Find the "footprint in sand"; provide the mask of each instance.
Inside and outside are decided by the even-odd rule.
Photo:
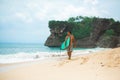
[[[82,57],[80,58],[76,58],[69,60],[65,60],[61,61],[56,65],[54,66],[59,66],[59,67],[64,65],[72,61],[75,61],[80,59],[80,65],[85,64],[87,61],[88,63],[89,58],[87,57]]]
[[[73,58],[70,60],[64,60],[62,61],[57,65],[62,66],[72,61],[75,61],[79,59],[80,58]]]
[[[62,66],[65,64],[70,62],[70,60],[66,60],[62,61],[57,65]]]
[[[81,65],[86,63],[87,61],[88,63],[89,58],[87,57],[81,57],[81,62],[80,63]]]
[[[102,62],[100,63],[101,67],[104,67],[105,66]]]

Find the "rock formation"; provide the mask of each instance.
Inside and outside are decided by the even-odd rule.
[[[113,24],[110,20],[110,19],[101,18],[97,18],[93,20],[91,24],[92,24],[93,29],[91,33],[90,32],[90,36],[80,39],[77,39],[76,41],[76,45],[77,47],[88,48],[96,47],[100,46],[98,47],[112,48],[120,46],[120,23],[118,22],[117,22]],[[54,47],[59,47],[64,40],[61,40],[61,37],[65,37],[64,33],[65,34],[68,31],[73,29],[73,27],[69,27],[71,26],[67,24],[65,25],[60,25],[63,27],[53,27],[55,28],[50,27],[50,31],[51,33],[47,40],[46,39],[45,46]],[[105,32],[108,30],[110,30],[110,29],[114,30],[115,34],[116,35],[110,36],[105,36]]]

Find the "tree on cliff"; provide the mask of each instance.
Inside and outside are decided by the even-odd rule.
[[[53,20],[49,21],[49,28],[51,29],[60,30],[60,28],[66,27],[67,30],[65,31],[69,30],[72,31],[72,32],[77,40],[78,39],[79,39],[90,36],[90,32],[92,31],[92,27],[93,28],[91,23],[94,18],[95,17],[88,18],[90,17],[86,17],[78,16],[76,17],[72,17],[67,20],[69,21],[55,21]],[[63,38],[59,40],[63,40],[64,36],[59,38]],[[64,35],[67,33],[62,34]]]
[[[104,41],[108,42],[107,38],[105,39],[103,39],[101,38],[110,37],[110,40],[108,41],[111,41],[113,37],[120,37],[120,23],[118,20],[117,22],[113,19],[112,18],[108,19],[106,18],[90,17],[76,16],[78,17],[71,17],[66,21],[57,21],[53,20],[49,21],[49,26],[51,34],[48,38],[45,45],[48,46],[60,46],[61,42],[63,42],[67,31],[71,31],[74,36],[75,36],[76,40],[81,41],[83,41],[79,43],[78,42],[78,46],[82,46],[84,45],[84,47],[88,45],[88,46],[99,46],[99,44],[97,45],[96,44],[98,41],[105,46],[106,42],[104,45],[103,41]],[[88,42],[88,40],[90,41],[94,41],[92,42]],[[111,42],[113,43],[116,41]],[[81,43],[85,43],[83,44]],[[106,36],[103,36],[104,35]],[[91,44],[88,44],[89,43]]]

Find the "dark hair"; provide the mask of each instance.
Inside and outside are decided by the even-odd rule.
[[[71,31],[67,31],[70,32],[71,35],[73,33]]]

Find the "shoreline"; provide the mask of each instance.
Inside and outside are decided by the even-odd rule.
[[[67,56],[67,51],[65,50],[61,51],[57,52],[59,51],[50,52],[36,52],[32,53],[32,54],[28,52],[29,53],[22,52],[14,54],[2,55],[0,55],[0,64],[7,64],[12,63],[10,64],[16,63],[29,62],[34,61],[45,60],[50,58],[51,59],[57,58],[55,59],[59,58],[57,59],[62,58],[68,57]],[[82,55],[91,54],[96,52],[108,50],[110,48],[94,48],[92,49],[84,49],[86,50],[82,49],[84,50],[81,49],[81,50],[78,49],[76,50],[77,49],[73,50],[72,56],[78,56]]]
[[[120,53],[120,48],[114,48],[116,49],[112,49],[98,52],[90,54],[83,55],[77,56],[73,56],[71,60],[67,60],[67,58],[64,58],[56,60],[52,60],[40,61],[20,63],[10,64],[6,64],[1,66],[1,64],[0,63],[0,67],[5,67],[16,66],[18,67],[13,67],[13,68],[6,71],[0,72],[0,80],[67,80],[65,79],[74,80],[120,80],[120,56],[119,51]]]
[[[18,67],[32,64],[38,63],[42,63],[49,62],[47,63],[52,62],[54,62],[64,60],[68,60],[68,58],[66,57],[68,57],[66,52],[64,50],[65,53],[58,54],[54,54],[50,55],[53,56],[46,59],[42,59],[38,60],[40,59],[36,60],[26,61],[20,62],[6,63],[0,63],[0,72],[2,72],[10,70]],[[90,49],[86,49],[88,50],[87,53],[84,54],[83,52],[85,52],[85,50],[74,50],[72,54],[72,61],[73,60],[80,57],[85,56],[92,55],[90,54],[95,54],[99,52],[108,50],[110,49],[107,49],[103,48],[105,49],[99,48],[102,50],[94,51]],[[73,55],[75,53],[79,53],[82,52],[82,54],[79,54]]]

